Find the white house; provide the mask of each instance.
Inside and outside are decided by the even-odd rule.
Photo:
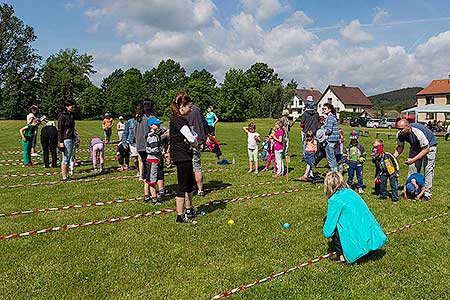
[[[303,88],[301,89],[296,89],[296,93],[293,98],[291,102],[286,108],[289,110],[289,116],[294,117],[298,117],[303,114],[305,107],[305,103],[306,99],[309,95],[313,96],[314,102],[316,105],[320,98],[321,98],[322,94],[321,92],[312,88],[310,89]]]
[[[365,109],[374,107],[371,102],[358,87],[350,87],[343,84],[339,86],[337,85],[329,85],[318,102],[317,106],[319,113],[321,112],[324,104],[329,103],[333,105],[336,109],[337,114],[343,111],[349,112],[362,113]]]

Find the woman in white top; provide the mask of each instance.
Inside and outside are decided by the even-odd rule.
[[[123,116],[119,116],[119,122],[117,124],[116,128],[118,133],[119,141],[119,142],[122,141],[122,135],[125,128],[125,125]]]

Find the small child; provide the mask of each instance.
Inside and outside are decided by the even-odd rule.
[[[384,146],[382,140],[376,139],[373,144],[372,159],[375,164],[376,168],[375,194],[377,194],[379,199],[387,199],[387,181],[389,178],[391,189],[391,198],[394,203],[398,202],[398,188],[399,166],[397,161],[393,154],[384,151]]]
[[[269,150],[271,145],[270,137],[268,134],[265,139],[262,143],[262,147],[261,158],[263,161],[267,159],[268,157]]]
[[[129,169],[130,151],[130,149],[129,144],[125,141],[118,140],[120,141],[116,148],[116,151],[119,163],[119,168],[117,169],[121,172],[130,170]]]
[[[406,182],[404,186],[403,196],[408,199],[414,199],[418,200],[422,198],[424,195],[426,191],[425,184],[425,176],[419,173],[413,173],[408,177]]]
[[[158,175],[164,171],[160,167],[160,162],[163,158],[161,153],[163,152],[160,134],[160,125],[162,121],[155,117],[148,118],[147,124],[149,127],[149,131],[146,138],[146,150],[147,154],[146,165],[146,171],[144,183],[144,203],[150,203],[150,199],[153,205],[162,205],[158,200],[156,186],[157,188]]]
[[[304,159],[307,164],[307,167],[305,173],[302,177],[299,178],[300,181],[307,181],[311,180],[314,176],[313,172],[315,161],[315,157],[317,150],[317,142],[315,138],[314,133],[310,130],[308,130],[305,136],[305,150]]]
[[[100,172],[103,172],[104,168],[104,144],[101,138],[97,137],[93,137],[91,138],[90,147],[91,157],[95,173],[96,172],[98,171],[97,166],[97,156],[98,154],[100,165]]]
[[[267,161],[264,169],[263,170],[263,171],[267,171],[269,170],[271,166],[271,163],[273,160],[274,164],[273,171],[276,172],[276,165],[274,149],[274,141],[273,137],[275,132],[275,128],[271,128],[269,132],[269,134],[266,138],[267,141],[268,139],[269,146],[267,152]]]
[[[258,174],[258,144],[260,141],[260,134],[256,132],[256,127],[255,123],[251,122],[247,127],[243,127],[243,131],[247,134],[248,147],[249,165],[249,169],[248,173],[251,173],[253,170],[253,162],[255,166],[255,174]]]
[[[38,118],[33,117],[30,123],[29,123],[24,127],[23,127],[19,130],[22,140],[21,140],[23,152],[23,165],[29,167],[33,165],[31,158],[31,151],[33,139],[33,137],[38,125],[40,124],[40,119]]]
[[[366,157],[365,151],[363,146],[359,143],[358,138],[358,134],[354,129],[350,135],[350,144],[345,148],[344,153],[344,159],[345,163],[349,166],[348,173],[348,178],[347,183],[350,188],[353,183],[353,179],[356,171],[357,180],[358,182],[357,186],[359,195],[364,193],[363,174],[363,165],[365,161]]]
[[[284,132],[282,128],[283,124],[279,119],[275,123],[274,144],[275,162],[276,160],[277,173],[273,176],[277,178],[284,176],[284,166],[283,157],[284,147],[283,142]]]

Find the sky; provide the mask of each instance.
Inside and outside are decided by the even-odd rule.
[[[426,86],[434,79],[448,78],[450,71],[450,7],[447,0],[323,0],[319,1],[293,0],[45,0],[6,0],[15,10],[17,16],[36,30],[37,40],[33,45],[44,59],[62,49],[75,48],[94,57],[95,74],[91,76],[92,83],[99,85],[102,79],[118,68],[126,69],[132,67],[145,71],[157,66],[160,61],[170,58],[181,63],[189,74],[196,69],[200,70],[204,68],[211,72],[220,84],[229,68],[246,69],[256,62],[266,62],[286,82],[294,79],[300,87],[313,87],[322,91],[330,84],[343,84],[360,87],[367,96],[410,86]]]

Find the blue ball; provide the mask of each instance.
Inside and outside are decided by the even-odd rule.
[[[288,229],[289,229],[291,225],[288,223],[284,223],[283,226],[283,228]]]

